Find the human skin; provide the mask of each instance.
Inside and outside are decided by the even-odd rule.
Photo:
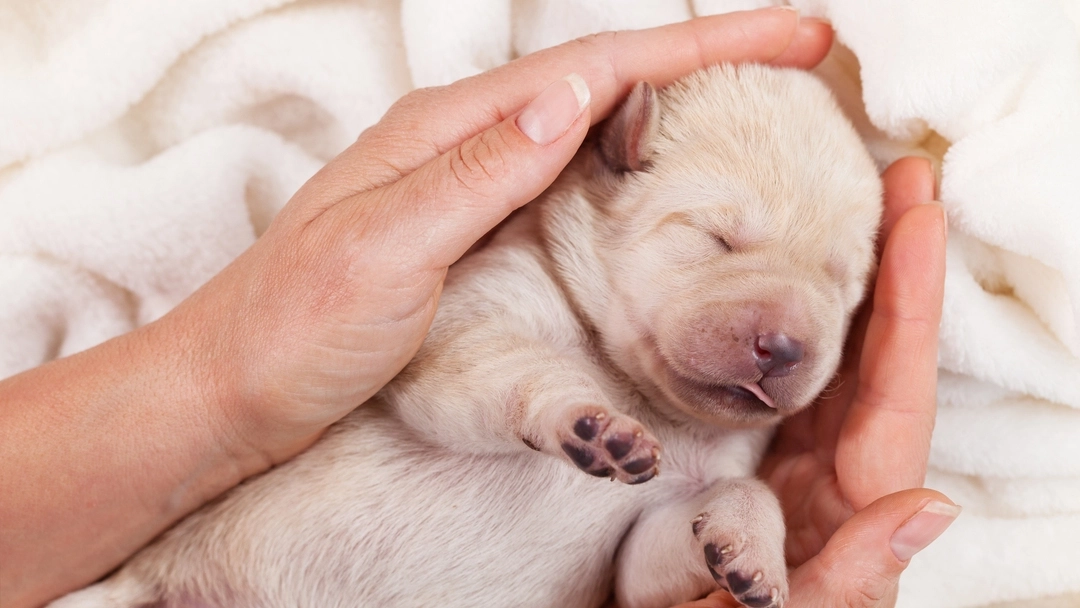
[[[832,35],[828,25],[776,9],[706,18],[650,30],[596,35],[527,56],[500,68],[453,85],[410,93],[295,194],[266,232],[251,248],[162,319],[78,354],[60,359],[0,382],[0,560],[0,597],[9,607],[34,606],[98,579],[180,518],[242,481],[294,456],[315,441],[326,428],[375,393],[405,365],[419,347],[434,315],[446,268],[509,213],[541,193],[573,156],[590,125],[606,116],[635,83],[644,79],[661,86],[709,63],[754,61],[806,68],[818,63],[828,51]],[[572,72],[582,75],[592,95],[588,105],[569,114],[558,109],[560,78]],[[518,126],[523,109],[546,89],[547,107],[529,106],[534,122]],[[917,214],[911,230],[925,236],[934,230],[933,222]],[[889,365],[905,367],[912,362],[890,360]]]
[[[781,499],[787,525],[786,554],[790,571],[790,608],[885,607],[895,605],[899,577],[914,552],[932,542],[956,517],[960,509],[938,492],[923,488],[936,407],[937,339],[944,285],[945,217],[940,206],[922,204],[934,200],[934,182],[928,161],[909,157],[896,162],[885,172],[885,214],[879,242],[884,245],[873,294],[854,323],[836,385],[808,408],[783,424],[759,472]],[[722,590],[705,599],[678,608],[733,608],[740,605]]]

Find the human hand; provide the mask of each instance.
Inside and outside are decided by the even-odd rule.
[[[786,608],[889,607],[895,603],[899,579],[911,556],[934,540],[957,516],[960,510],[941,494],[921,487],[925,476],[936,406],[937,336],[942,304],[945,261],[945,217],[940,206],[920,204],[934,199],[933,178],[926,160],[910,158],[895,162],[885,173],[885,214],[881,236],[884,246],[873,296],[854,323],[836,384],[806,410],[783,423],[760,472],[780,498],[787,524],[786,555],[790,568],[790,599]],[[679,608],[722,608],[740,606],[727,592],[721,591]]]
[[[0,592],[10,606],[33,606],[96,580],[185,515],[244,479],[296,454],[393,377],[417,351],[431,322],[447,267],[510,212],[539,194],[572,158],[591,124],[603,118],[639,79],[662,85],[709,63],[756,61],[807,68],[824,58],[832,41],[829,26],[776,9],[706,18],[650,30],[596,35],[525,57],[503,67],[447,87],[417,91],[398,102],[382,120],[302,187],[255,244],[203,287],[160,320],[91,348],[0,381],[0,459],[5,495],[0,504],[0,548],[7,561],[0,571]],[[583,105],[563,76],[579,73],[592,97]]]
[[[272,463],[284,460],[313,442],[322,430],[374,394],[404,366],[419,348],[433,317],[447,268],[510,212],[540,194],[572,158],[591,124],[605,117],[636,82],[646,80],[660,86],[710,63],[755,61],[808,68],[823,58],[831,43],[831,29],[820,21],[800,21],[794,11],[773,9],[705,18],[649,30],[595,35],[530,55],[487,73],[444,87],[414,91],[395,104],[383,118],[301,188],[255,245],[150,330],[191,336],[189,353],[208,353],[203,374],[222,397],[231,433]],[[576,89],[563,77],[573,72],[581,76]]]

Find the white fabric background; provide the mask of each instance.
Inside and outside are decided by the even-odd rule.
[[[698,15],[774,4],[766,0],[330,0],[8,0],[0,5],[0,378],[80,350],[161,316],[251,243],[300,184],[411,88],[448,82],[506,62],[513,57],[590,32],[655,25]],[[795,0],[803,12],[830,18],[843,45],[818,71],[835,89],[882,165],[908,152],[928,156],[941,168],[941,197],[951,219],[947,287],[942,325],[940,410],[927,485],[944,490],[967,509],[945,536],[914,560],[904,579],[901,607],[961,607],[1080,591],[1080,0]]]

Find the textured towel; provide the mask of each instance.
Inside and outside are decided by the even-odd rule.
[[[159,317],[250,245],[298,186],[413,87],[442,84],[497,66],[516,56],[599,30],[652,26],[702,15],[778,4],[767,0],[321,0],[26,0],[0,5],[0,378],[83,349]],[[942,323],[940,407],[928,482],[967,507],[950,531],[914,560],[903,580],[901,608],[961,607],[1080,591],[1080,49],[1079,0],[793,0],[803,13],[830,18],[842,43],[817,71],[834,89],[882,167],[905,153],[934,159],[951,225],[945,307]]]

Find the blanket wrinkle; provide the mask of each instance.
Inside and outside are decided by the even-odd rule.
[[[560,42],[605,30],[647,27],[703,15],[783,4],[778,0],[162,0],[14,0],[0,4],[0,243],[0,378],[97,344],[160,317],[249,246],[302,183],[412,88],[447,84]],[[945,535],[911,562],[901,589],[899,608],[961,608],[1080,592],[1075,539],[1080,537],[1080,338],[1080,111],[1080,0],[791,0],[803,14],[827,18],[836,28],[838,44],[815,72],[832,87],[881,169],[906,154],[930,158],[939,174],[940,198],[950,220],[945,301],[941,328],[939,410],[927,481],[967,507],[964,514]]]
[[[0,82],[4,83],[0,104],[0,166],[37,155],[78,138],[97,126],[117,118],[159,80],[163,72],[184,52],[206,36],[289,0],[169,0],[151,3],[134,0],[99,1],[91,5],[61,0],[23,2],[0,7],[0,38],[9,40],[0,59]]]

